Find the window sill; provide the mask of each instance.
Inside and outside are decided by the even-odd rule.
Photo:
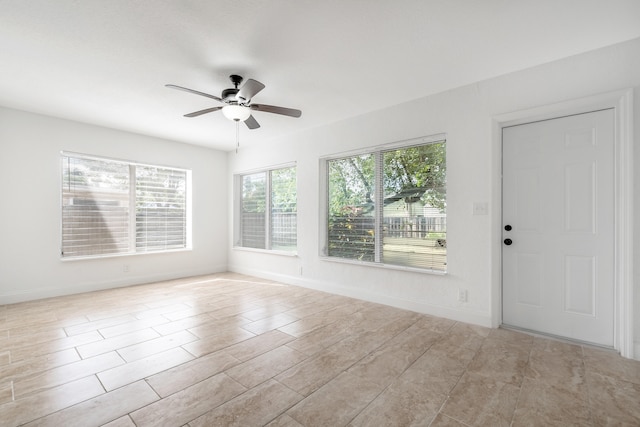
[[[320,258],[323,261],[354,265],[377,268],[388,270],[395,270],[409,272],[442,276],[449,274],[445,271],[405,266],[389,264],[360,261],[349,259],[326,256],[321,255]]]
[[[136,252],[120,253],[113,254],[95,255],[80,256],[70,257],[60,257],[61,262],[68,262],[88,260],[108,259],[126,257],[149,255],[155,255],[168,254],[180,252],[191,252],[194,248],[182,248],[178,249],[175,249],[160,251]]]
[[[290,257],[296,257],[298,256],[297,252],[282,251],[276,250],[271,250],[255,248],[250,248],[238,246],[233,246],[233,250],[239,251],[259,253],[275,255]]]

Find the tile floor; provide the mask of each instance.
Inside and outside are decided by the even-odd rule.
[[[624,359],[612,352],[540,338],[502,329],[494,330],[240,275],[229,273],[0,306],[0,426],[233,426],[503,426],[569,426],[640,425],[640,362]]]

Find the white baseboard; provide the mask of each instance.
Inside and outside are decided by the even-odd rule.
[[[61,296],[111,289],[161,281],[178,279],[186,277],[204,275],[225,272],[227,271],[226,266],[217,266],[219,267],[203,270],[194,270],[175,272],[169,274],[149,275],[134,276],[130,275],[120,279],[67,286],[47,287],[42,287],[19,291],[0,293],[0,305],[11,304]]]
[[[229,266],[228,271],[276,281],[283,283],[367,301],[386,305],[421,313],[491,328],[492,326],[492,319],[490,313],[457,310],[452,308],[433,305],[427,303],[387,296],[369,292],[363,290],[337,285],[335,283],[313,280],[302,277],[279,274],[273,272],[233,266]]]

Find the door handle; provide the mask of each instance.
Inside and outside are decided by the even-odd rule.
[[[512,244],[513,243],[512,239],[507,238],[507,239],[504,240],[504,244],[508,246]]]

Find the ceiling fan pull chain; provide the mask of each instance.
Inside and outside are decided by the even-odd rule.
[[[239,145],[239,120],[236,120],[236,154],[238,153]]]

